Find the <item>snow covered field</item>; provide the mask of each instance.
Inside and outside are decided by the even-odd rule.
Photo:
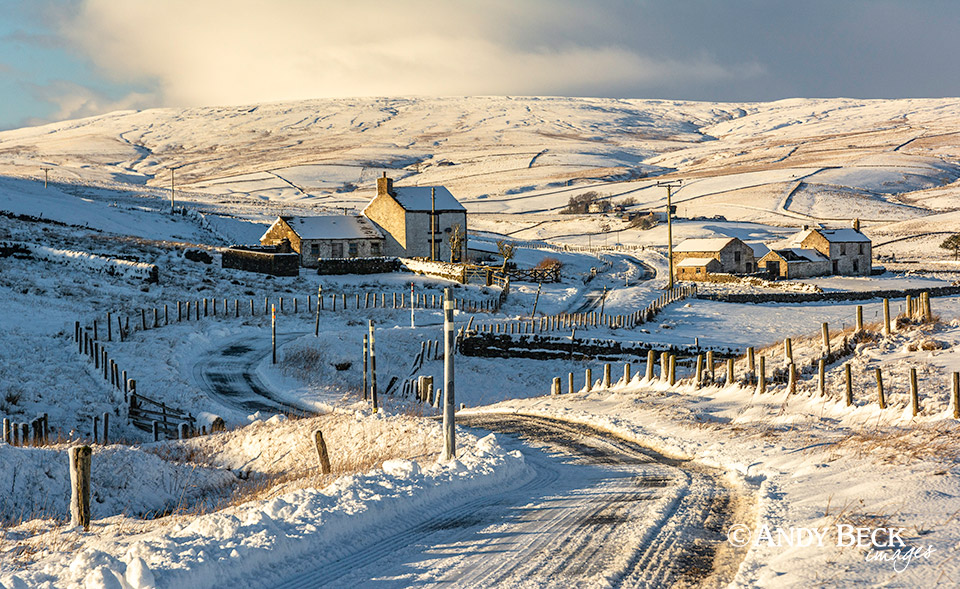
[[[859,216],[887,273],[867,278],[825,277],[775,285],[771,290],[867,291],[948,286],[958,278],[953,253],[937,247],[947,234],[960,231],[958,203],[960,100],[791,100],[763,105],[550,98],[328,100],[229,108],[127,112],[0,133],[0,309],[0,416],[22,423],[48,413],[55,445],[32,449],[0,444],[1,586],[150,587],[268,585],[285,578],[284,564],[322,551],[328,562],[360,558],[349,547],[393,539],[392,527],[431,525],[439,503],[463,510],[468,497],[484,501],[555,472],[585,472],[514,437],[460,428],[458,462],[441,465],[437,410],[386,390],[389,380],[428,374],[442,388],[442,359],[412,367],[421,342],[441,339],[439,311],[399,309],[355,309],[353,296],[367,293],[440,295],[445,286],[465,300],[488,300],[498,290],[405,274],[276,278],[221,269],[218,246],[254,242],[275,214],[361,208],[384,170],[401,184],[445,184],[470,210],[470,239],[491,248],[504,237],[516,243],[520,268],[554,257],[564,265],[560,283],[515,283],[500,313],[456,313],[457,327],[529,319],[536,301],[537,316],[576,311],[603,302],[607,314],[629,313],[657,299],[666,283],[666,226],[641,230],[610,214],[558,215],[571,197],[591,191],[637,210],[663,209],[666,193],[655,180],[682,178],[673,238],[735,236],[748,241],[775,241],[814,221],[843,226]],[[628,358],[638,379],[603,390],[548,397],[552,377],[574,373],[579,390],[587,367],[599,378],[602,362],[457,356],[457,402],[467,405],[463,417],[511,411],[593,425],[668,456],[719,469],[727,483],[748,498],[750,542],[733,563],[732,586],[930,586],[960,584],[956,435],[949,378],[960,366],[960,296],[933,299],[938,322],[860,341],[853,356],[827,367],[827,396],[820,396],[808,371],[793,396],[778,383],[759,396],[752,387],[676,385],[641,381],[646,358]],[[820,323],[829,322],[837,347],[861,304],[868,324],[880,320],[880,300],[799,304],[733,304],[693,298],[668,306],[653,322],[628,331],[603,327],[577,330],[577,338],[764,350],[770,371],[780,367],[783,337],[793,337],[805,363],[818,355]],[[74,323],[105,330],[107,312],[140,325],[140,312],[175,315],[177,301],[219,300],[218,315],[141,330],[105,346],[143,394],[187,411],[220,415],[229,431],[183,441],[161,441],[127,424],[124,399],[75,348]],[[318,413],[305,418],[258,415],[233,399],[212,394],[203,370],[237,345],[253,350],[250,374],[283,401]],[[67,526],[67,447],[92,439],[92,418],[111,413],[111,444],[94,450],[94,526],[89,534]],[[896,549],[761,541],[763,530],[836,530],[843,526],[898,529],[915,557],[891,562]],[[448,582],[466,569],[449,557],[409,548],[400,563],[371,560],[368,582],[392,586]],[[374,414],[361,397],[361,343],[369,319],[376,325],[381,411]],[[305,299],[318,288],[348,297],[348,309],[324,309],[318,338]],[[322,429],[334,464],[334,475],[318,475],[311,435]],[[270,323],[263,304],[286,304],[279,318],[279,363],[269,362]],[[458,548],[488,538],[492,530],[475,523],[446,538]],[[910,367],[917,369],[923,410],[912,416],[907,385]],[[853,367],[855,404],[848,408],[841,398],[844,361]],[[885,372],[889,409],[877,408],[874,369]],[[570,577],[507,577],[536,586],[569,585]],[[188,214],[170,213],[170,169],[175,167],[176,201]],[[556,538],[546,524],[529,529],[546,547]],[[157,266],[159,282],[144,281],[147,265]],[[753,287],[720,285],[707,289],[742,292]],[[40,167],[52,168],[46,189]],[[690,376],[689,357],[678,371]]]

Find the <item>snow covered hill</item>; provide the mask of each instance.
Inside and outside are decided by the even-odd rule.
[[[375,177],[386,171],[401,184],[444,184],[466,203],[471,213],[557,211],[574,195],[592,189],[620,200],[633,197],[639,209],[663,205],[663,190],[650,188],[654,177],[665,175],[687,181],[676,196],[683,212],[793,225],[810,218],[905,220],[952,207],[960,171],[960,99],[899,100],[798,99],[767,103],[736,104],[614,99],[475,97],[459,98],[331,99],[231,107],[129,111],[0,133],[0,174],[38,179],[48,167],[51,180],[169,190],[172,168],[176,185],[196,197],[228,205],[270,202],[277,206],[358,207],[371,197]]]

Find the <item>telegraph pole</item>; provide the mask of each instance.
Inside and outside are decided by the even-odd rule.
[[[435,198],[435,187],[431,187],[431,195],[430,236],[431,240],[430,247],[430,257],[431,261],[436,261],[436,238],[435,234],[436,230],[436,221]]]
[[[42,169],[44,172],[45,177],[44,182],[44,187],[46,190],[48,183],[48,172],[49,172],[51,168],[47,167],[43,167]]]
[[[658,181],[656,185],[666,187],[667,191],[667,218],[668,240],[668,258],[669,268],[668,289],[672,289],[674,285],[674,268],[673,257],[672,234],[672,206],[671,197],[673,188],[679,188],[683,181],[679,179],[678,180],[662,182]]]
[[[171,214],[174,214],[175,210],[175,199],[174,168],[171,168]]]

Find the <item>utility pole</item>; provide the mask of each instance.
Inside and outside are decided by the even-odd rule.
[[[658,181],[656,185],[666,187],[667,191],[667,218],[668,240],[668,252],[669,274],[667,290],[674,288],[674,269],[673,256],[672,233],[672,206],[671,197],[673,188],[679,188],[683,181],[679,179],[678,180],[663,182]]]
[[[51,168],[47,167],[41,167],[44,172],[44,177],[45,175],[44,182],[44,187],[46,190],[48,183],[48,172],[49,172]]]
[[[454,459],[456,454],[455,427],[455,387],[454,364],[454,302],[449,288],[444,288],[444,382],[443,415],[442,422],[444,446],[440,461],[446,462]]]
[[[431,187],[431,205],[430,228],[430,237],[431,241],[430,246],[430,255],[431,261],[436,261],[436,221],[435,198],[435,187]]]
[[[174,214],[175,210],[175,197],[174,168],[170,168],[171,176],[171,214]]]

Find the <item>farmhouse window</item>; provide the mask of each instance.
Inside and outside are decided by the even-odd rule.
[[[334,258],[343,258],[343,243],[333,243],[331,249],[331,256]]]
[[[353,258],[358,256],[358,244],[355,242],[350,242],[348,245],[349,257]]]
[[[310,251],[311,255],[316,256],[320,255],[319,254],[319,244],[313,242],[310,246]]]
[[[735,252],[734,253],[734,262],[736,263],[740,263],[741,259],[741,252],[737,251]]]
[[[846,248],[845,244],[841,244],[840,247],[840,254],[842,255],[846,255]]]
[[[861,254],[861,256],[864,252],[864,248],[862,243],[860,244],[859,245],[859,254]]]
[[[370,247],[370,252],[372,256],[381,256],[381,244],[378,242],[371,242]]]

